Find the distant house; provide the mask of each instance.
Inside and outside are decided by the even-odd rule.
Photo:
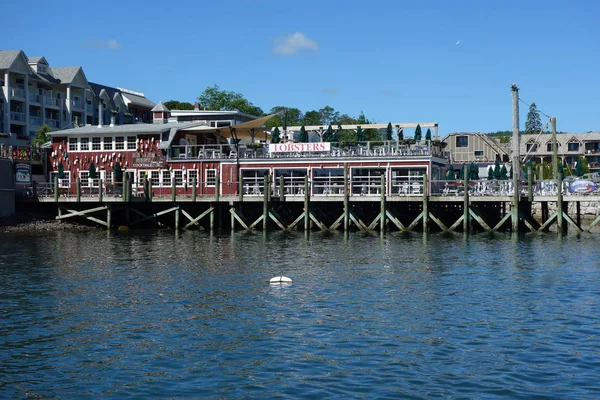
[[[479,163],[493,163],[497,159],[505,162],[509,160],[509,151],[506,145],[500,143],[493,138],[481,133],[471,133],[464,132],[460,133],[451,133],[441,140],[447,144],[445,150],[450,153],[453,163],[468,163],[472,162]]]

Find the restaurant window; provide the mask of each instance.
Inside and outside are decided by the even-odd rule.
[[[171,172],[168,170],[163,170],[162,173],[162,186],[167,186],[165,187],[171,186]]]
[[[115,149],[118,150],[124,150],[124,143],[125,141],[123,136],[117,136],[115,139]]]
[[[85,137],[87,138],[81,138],[80,143],[80,150],[83,151],[89,151],[90,149],[89,142],[89,138]]]
[[[456,147],[468,147],[468,136],[457,136],[456,139]]]
[[[76,138],[69,138],[69,151],[77,151],[78,149],[78,139]]]
[[[206,186],[209,187],[215,187],[216,185],[216,180],[217,170],[215,169],[206,169],[205,174],[205,178]]]
[[[156,171],[150,171],[150,177],[153,188],[155,185],[156,187],[160,186],[160,171]]]
[[[183,186],[183,171],[181,170],[175,170],[173,171],[174,173],[175,185],[178,186]]]
[[[85,170],[87,171],[80,171],[79,173],[80,183],[81,187],[90,187],[89,171]]]
[[[113,144],[112,137],[104,137],[104,150],[113,150]]]
[[[127,150],[136,150],[136,137],[134,136],[128,136],[127,139]]]
[[[147,171],[141,170],[142,171],[138,171],[138,185],[139,187],[143,187],[145,183],[146,175]]]
[[[198,183],[198,171],[195,169],[191,169],[187,171],[187,181],[189,185],[193,185],[195,183],[197,187]]]
[[[579,151],[579,148],[580,146],[578,142],[570,142],[572,143],[568,143],[568,151]]]
[[[100,151],[101,149],[101,138],[99,137],[93,137],[92,140],[92,150],[96,151]]]

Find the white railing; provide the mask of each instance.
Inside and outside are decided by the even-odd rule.
[[[89,113],[93,113],[94,111],[94,106],[91,104],[87,104],[86,107],[86,111]]]
[[[25,122],[25,113],[12,111],[10,112],[11,120],[14,121],[21,122]]]
[[[42,123],[42,118],[37,116],[30,116],[29,119],[29,123],[32,125],[41,125]]]

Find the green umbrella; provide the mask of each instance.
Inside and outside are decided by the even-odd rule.
[[[279,143],[280,141],[280,132],[278,127],[275,127],[274,132],[273,130],[272,136],[271,143]]]
[[[425,138],[427,141],[431,141],[432,137],[431,136],[431,130],[428,128],[426,132]]]
[[[64,171],[64,167],[61,161],[58,165],[58,171],[57,176],[58,174],[58,179],[64,179],[65,176]]]
[[[332,128],[331,124],[330,123],[324,135],[324,141],[329,142],[330,142],[334,141],[335,135]]]
[[[306,143],[308,142],[308,134],[305,129],[304,125],[302,125],[300,131],[299,142]]]
[[[90,165],[89,168],[89,178],[92,179],[96,179],[97,177],[97,173],[96,168],[93,161]]]
[[[500,171],[500,175],[499,179],[502,180],[508,180],[508,175],[507,177],[508,172],[505,165],[503,164],[501,167]]]
[[[360,126],[358,126],[357,129],[356,134],[356,138],[357,142],[362,142],[366,141],[366,139],[365,134]]]
[[[472,180],[479,180],[479,167],[473,162],[472,162],[469,167],[469,179]]]
[[[420,141],[422,138],[422,134],[420,124],[417,124],[417,126],[415,130],[414,136],[414,140],[416,141]]]
[[[455,169],[454,171],[454,166],[451,164],[449,164],[447,171],[447,180],[455,180],[456,176]]]
[[[489,180],[493,180],[494,178],[494,170],[491,165],[490,167],[489,165],[488,171],[488,175],[487,179]]]
[[[404,140],[403,129],[401,128],[399,128],[397,132],[397,140],[399,141]]]
[[[559,176],[561,179],[564,178],[564,166],[562,162],[561,161],[558,165],[558,172]]]
[[[575,176],[580,177],[584,175],[583,167],[581,158],[580,157],[577,161],[574,173]]]
[[[386,129],[386,140],[390,141],[391,139],[392,141],[392,134],[393,130],[392,126],[390,121]]]
[[[122,182],[123,178],[123,173],[121,167],[120,162],[116,162],[114,167],[113,172],[115,182]]]
[[[493,175],[495,179],[500,179],[501,173],[500,163],[499,160],[496,160],[495,162],[494,171]]]

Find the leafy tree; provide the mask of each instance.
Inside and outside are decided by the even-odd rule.
[[[534,101],[529,107],[529,111],[527,115],[527,120],[525,126],[525,131],[530,134],[540,132],[542,129],[542,125],[539,112]]]
[[[48,137],[48,133],[51,132],[51,127],[44,123],[36,133],[32,144],[37,147],[38,147],[50,141],[50,138]]]
[[[320,123],[327,124],[335,123],[339,118],[340,117],[339,112],[335,111],[332,107],[328,106],[325,106],[318,111],[320,115]]]
[[[285,128],[289,126],[296,126],[302,124],[303,117],[303,113],[298,108],[294,108],[282,106],[275,106],[268,112],[271,114],[279,113],[279,115],[275,116],[265,123],[266,128],[271,128],[276,126],[280,126]]]
[[[304,125],[318,125],[322,124],[321,118],[321,114],[318,111],[312,110],[305,113],[301,123]]]
[[[180,102],[176,100],[169,100],[169,101],[162,103],[170,110],[194,110],[194,105],[188,102]]]
[[[257,116],[260,116],[264,114],[263,110],[249,101],[241,94],[230,91],[220,90],[218,86],[215,85],[211,87],[207,87],[204,91],[198,98],[200,106],[210,110],[221,111],[228,111],[237,110],[244,113]]]

